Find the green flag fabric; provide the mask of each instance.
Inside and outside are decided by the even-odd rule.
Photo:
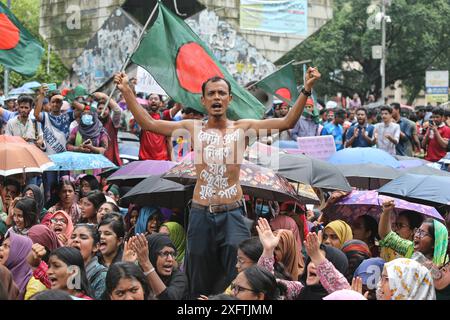
[[[215,58],[209,49],[184,21],[175,15],[159,1],[158,16],[152,27],[148,30],[136,52],[132,55],[131,60],[148,71],[165,91],[170,96],[176,101],[201,112],[207,113],[200,101],[202,83],[213,76],[220,76],[230,81],[233,99],[227,110],[228,119],[236,120],[245,118],[252,119],[261,119],[266,108],[252,95],[238,84],[228,72]]]
[[[0,2],[0,63],[16,72],[26,76],[31,76],[35,74],[40,63],[44,50],[39,43],[31,34],[28,30],[26,30],[20,22],[4,4]]]
[[[292,63],[292,61],[285,65],[276,71],[270,74],[261,80],[256,83],[255,85],[268,93],[270,93],[275,96],[279,99],[287,103],[292,107],[299,95],[297,88],[296,79]]]

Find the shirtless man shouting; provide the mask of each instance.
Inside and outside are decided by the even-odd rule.
[[[294,127],[302,113],[307,99],[310,95],[315,82],[321,75],[316,68],[308,68],[305,85],[298,98],[286,117],[262,120],[244,119],[232,121],[227,118],[226,111],[232,99],[231,86],[224,78],[216,77],[207,80],[203,83],[201,101],[208,114],[208,120],[204,122],[197,120],[186,120],[174,122],[153,119],[138,103],[129,85],[127,76],[123,73],[116,74],[114,80],[126,101],[141,129],[168,136],[190,136],[194,147],[194,161],[197,177],[187,231],[187,249],[185,259],[185,269],[190,285],[191,297],[196,299],[200,294],[205,295],[223,292],[236,276],[237,248],[240,242],[249,238],[251,234],[244,222],[245,213],[242,190],[239,181],[240,167],[246,146],[245,142],[250,133],[261,135],[271,130],[283,131]]]

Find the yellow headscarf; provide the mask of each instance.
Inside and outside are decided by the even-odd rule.
[[[336,220],[327,224],[325,228],[329,228],[333,230],[336,234],[338,237],[340,241],[340,248],[343,248],[342,247],[345,242],[353,239],[353,236],[351,228],[347,223],[341,220]]]

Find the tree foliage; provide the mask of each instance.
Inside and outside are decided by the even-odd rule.
[[[349,96],[356,92],[363,97],[373,83],[379,92],[381,86],[380,61],[372,59],[372,45],[381,45],[381,30],[370,30],[367,25],[369,17],[367,9],[373,2],[369,0],[335,0],[334,6],[334,17],[318,31],[290,52],[280,59],[279,63],[285,63],[293,59],[298,61],[311,59],[313,65],[318,67],[324,77],[317,86],[317,90],[320,95],[334,95],[337,91]],[[425,88],[425,71],[432,69],[450,70],[450,2],[446,0],[394,0],[385,13],[391,17],[392,22],[387,24],[386,35],[387,56],[386,75],[386,86],[392,85],[398,80],[402,80],[403,86],[407,89],[408,103],[412,103],[421,90]],[[358,62],[363,69],[359,70],[342,68],[346,62]],[[380,5],[380,0],[374,3]]]
[[[47,75],[48,46],[47,42],[39,35],[39,25],[40,5],[40,1],[34,0],[18,0],[14,1],[11,1],[11,10],[26,28],[32,33],[34,37],[40,41],[46,52],[43,54],[41,63],[35,75],[31,77],[27,77],[11,71],[9,75],[9,81],[10,87],[16,87],[21,86],[24,82],[35,81],[47,83],[54,82],[60,84],[68,75],[68,71],[65,67],[56,53],[50,51],[50,73]],[[0,65],[0,87],[3,87],[4,79],[4,69],[3,65]],[[6,4],[7,0],[0,0],[2,2]]]

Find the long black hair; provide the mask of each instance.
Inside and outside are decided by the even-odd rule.
[[[33,198],[29,197],[24,197],[17,201],[15,208],[16,208],[22,211],[23,215],[24,222],[24,226],[25,228],[29,228],[38,223],[38,220],[39,214],[37,211],[37,206],[36,202]]]
[[[279,300],[281,295],[285,294],[286,288],[283,284],[277,282],[275,276],[271,273],[258,265],[254,265],[244,270],[243,272],[252,290],[256,293],[264,293],[264,300]]]
[[[245,255],[246,256],[256,264],[258,261],[263,252],[263,247],[259,238],[254,236],[241,242],[238,246],[238,250],[239,248]]]
[[[94,296],[91,289],[89,282],[87,278],[83,258],[79,250],[69,247],[61,247],[56,249],[51,252],[50,257],[55,256],[62,261],[68,266],[74,266],[78,267],[79,273],[80,284],[80,288],[75,288],[79,291],[90,297]]]
[[[111,300],[111,296],[114,290],[117,286],[121,279],[126,279],[137,280],[141,285],[143,289],[144,293],[144,300],[148,300],[150,293],[150,287],[148,281],[146,277],[140,268],[136,265],[132,263],[128,262],[117,262],[110,266],[106,275],[105,284],[105,290],[102,296],[102,300]]]

